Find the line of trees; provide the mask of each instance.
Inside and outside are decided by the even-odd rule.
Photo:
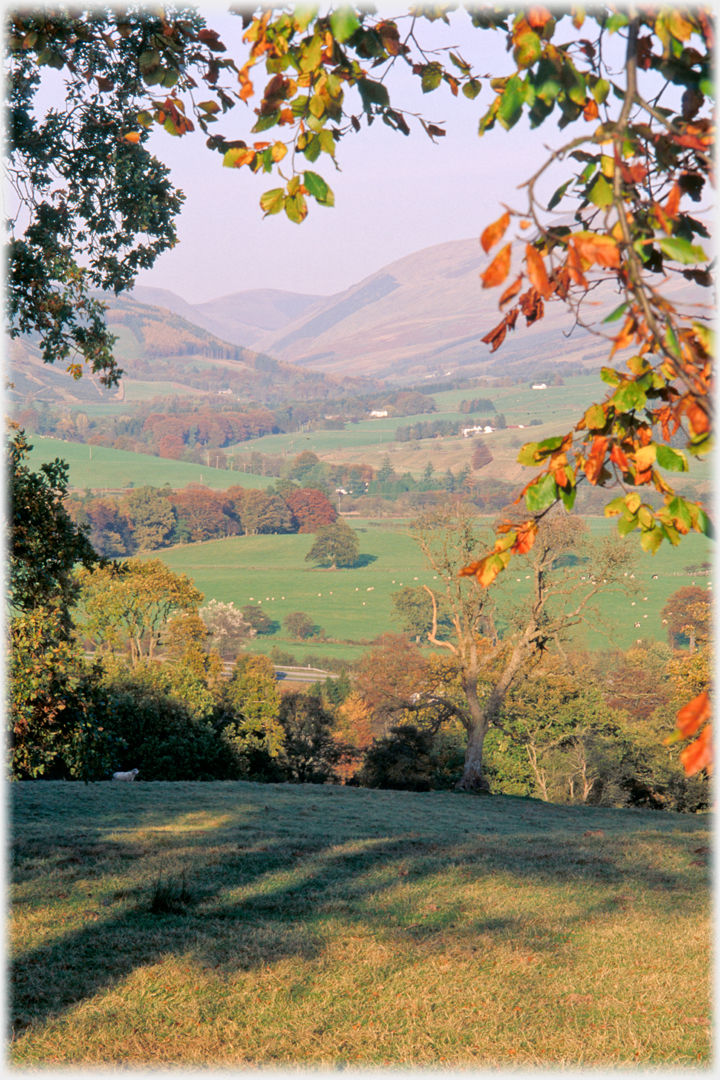
[[[67,513],[75,523],[88,528],[90,540],[96,551],[105,557],[122,557],[179,543],[197,542],[231,535],[298,532],[313,533],[337,520],[337,512],[325,494],[315,489],[288,485],[281,496],[275,489],[247,489],[237,485],[222,491],[192,484],[183,489],[158,488],[150,485],[129,489],[120,497],[85,495],[76,494],[66,500]]]

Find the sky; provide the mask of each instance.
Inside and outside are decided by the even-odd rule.
[[[478,123],[494,96],[486,81],[474,103],[460,94],[456,100],[446,85],[424,96],[415,80],[397,64],[389,86],[393,105],[421,113],[427,121],[445,126],[447,135],[433,143],[415,120],[408,138],[379,122],[341,140],[338,150],[339,173],[324,153],[311,168],[322,174],[335,193],[335,208],[323,208],[309,198],[310,215],[298,226],[281,214],[264,219],[258,203],[262,192],[281,185],[275,176],[222,167],[222,156],[205,148],[202,131],[175,139],[158,129],[147,146],[171,168],[173,179],[187,197],[178,222],[179,244],[138,277],[138,284],[168,289],[195,304],[249,289],[268,288],[323,295],[341,292],[398,259],[435,244],[476,237],[503,212],[502,202],[523,210],[526,196],[516,188],[543,161],[543,145],[559,146],[569,135],[558,131],[554,119],[532,132],[524,119],[509,133],[500,128],[478,137]],[[510,73],[513,64],[505,49],[505,34],[474,30],[465,11],[450,13],[450,25],[422,23],[422,36],[435,45],[452,46],[481,75]],[[241,55],[242,21],[219,6],[201,5],[210,26],[217,29],[231,56]],[[239,103],[216,127],[227,138],[247,138],[254,118],[251,108]]]

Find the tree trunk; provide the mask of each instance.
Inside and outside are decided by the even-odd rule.
[[[468,739],[465,757],[463,776],[457,784],[455,789],[459,790],[479,792],[489,794],[489,785],[483,774],[483,747],[486,730],[485,724],[479,724],[472,727],[468,732]]]
[[[463,775],[456,786],[457,790],[489,793],[489,785],[482,772],[482,761],[484,738],[502,705],[512,682],[520,669],[528,647],[525,637],[516,645],[507,661],[501,676],[490,694],[486,704],[482,705],[477,694],[477,658],[470,659],[469,670],[464,676],[463,687],[467,698],[471,723],[466,725],[468,736]]]

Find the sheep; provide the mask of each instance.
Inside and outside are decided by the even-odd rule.
[[[115,781],[134,781],[139,771],[138,769],[134,769],[128,772],[115,772],[111,778]]]

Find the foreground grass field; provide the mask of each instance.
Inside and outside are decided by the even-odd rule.
[[[12,1065],[25,1068],[81,1065],[474,1067],[709,1066],[710,1054],[709,818],[560,806],[507,797],[475,798],[452,793],[417,794],[346,788],[230,783],[81,784],[35,782],[12,785],[10,803],[13,833],[10,1020]]]

